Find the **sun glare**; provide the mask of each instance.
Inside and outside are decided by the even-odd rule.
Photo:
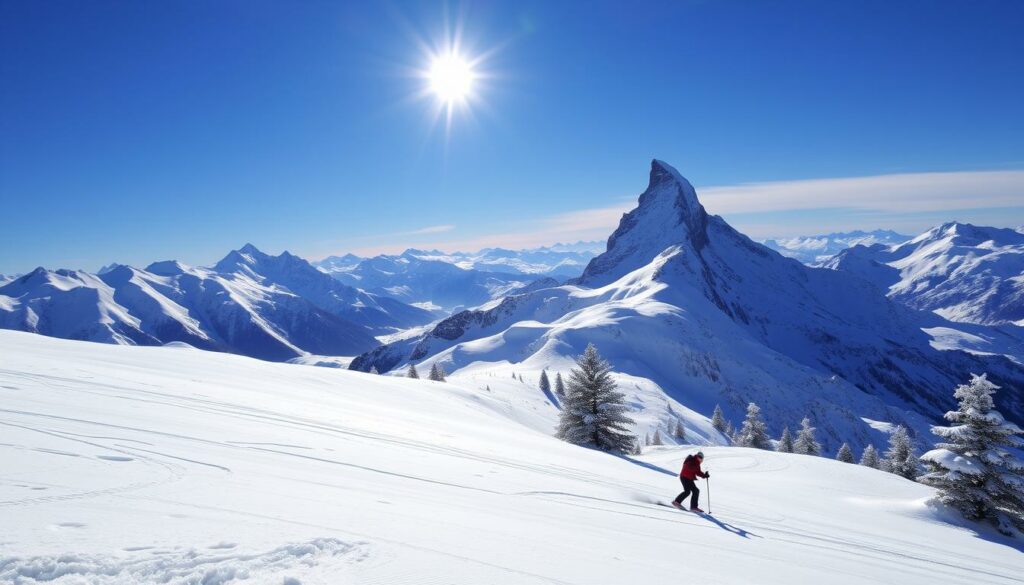
[[[453,53],[436,57],[431,65],[428,75],[430,88],[441,101],[447,104],[465,101],[471,92],[474,79],[474,73],[470,64],[462,57]]]

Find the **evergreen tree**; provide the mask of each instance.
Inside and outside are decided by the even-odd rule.
[[[437,381],[442,382],[446,381],[445,378],[445,373],[443,367],[436,362],[432,366],[429,375],[429,379],[433,381]]]
[[[577,367],[570,372],[565,399],[557,431],[557,437],[577,445],[591,445],[607,451],[631,452],[636,440],[627,427],[635,422],[626,415],[628,409],[624,394],[617,391],[616,386],[610,375],[610,366],[598,353],[593,344],[589,344],[583,355],[576,358]]]
[[[745,419],[739,432],[739,445],[745,447],[750,447],[762,449],[771,449],[771,444],[766,425],[761,418],[760,409],[755,403],[749,402],[747,409],[747,414]]]
[[[792,453],[794,448],[793,440],[788,426],[786,426],[776,446],[776,452]]]
[[[661,434],[660,429],[656,429],[652,440],[652,444],[656,446],[664,445],[663,439]]]
[[[417,370],[414,364],[410,363],[406,376],[413,379],[419,379],[419,375]]]
[[[485,389],[487,392],[491,392],[490,386],[488,385],[486,385]]]
[[[795,441],[793,447],[795,453],[807,455],[820,455],[821,451],[821,445],[815,440],[815,432],[816,428],[812,426],[809,418],[805,417],[801,422],[801,428]]]
[[[1024,532],[1024,462],[1011,449],[1024,449],[1024,432],[1016,425],[1005,420],[995,407],[992,396],[999,387],[988,380],[986,375],[972,376],[969,384],[958,386],[954,394],[959,402],[959,409],[945,413],[945,418],[954,426],[932,428],[932,432],[946,440],[921,457],[927,471],[918,480],[938,489],[940,501],[957,509],[968,519],[990,521],[1004,534],[1013,534],[1011,527]]]
[[[542,370],[539,381],[539,387],[542,392],[546,393],[550,393],[550,383],[547,375],[546,370]]]
[[[378,375],[380,373],[379,372],[375,366],[371,366],[371,368],[369,371],[370,374]]]
[[[732,428],[729,436],[729,440],[731,445],[738,445],[740,440],[739,434],[737,430]]]
[[[677,420],[674,432],[674,436],[679,444],[685,443],[686,439],[686,435],[685,428],[681,420]]]
[[[862,465],[877,469],[880,469],[880,461],[877,449],[873,445],[869,444],[864,450],[859,463]]]
[[[629,452],[634,455],[643,455],[643,450],[642,445],[640,439],[634,436]]]
[[[848,444],[844,442],[837,453],[836,460],[847,463],[854,463],[854,456],[852,451]]]
[[[556,373],[555,384],[555,390],[557,395],[561,398],[565,398],[565,387],[560,372]]]
[[[652,444],[650,432],[645,435],[645,443],[644,441],[645,446],[649,446]]]
[[[917,459],[913,455],[913,446],[907,430],[904,426],[899,425],[890,436],[889,447],[885,454],[885,470],[908,479],[914,479],[918,471]]]
[[[730,434],[727,430],[727,424],[720,406],[716,404],[711,421],[713,428],[726,435]]]

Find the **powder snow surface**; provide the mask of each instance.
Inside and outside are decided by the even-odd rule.
[[[0,583],[452,583],[483,584],[576,583],[853,584],[1020,583],[1024,562],[1020,545],[926,505],[934,491],[890,474],[820,458],[736,448],[703,447],[712,476],[713,517],[702,517],[660,506],[680,489],[676,474],[687,447],[654,448],[632,460],[566,445],[540,429],[554,422],[556,409],[528,384],[479,371],[445,384],[290,364],[177,348],[114,346],[62,340],[0,330]]]

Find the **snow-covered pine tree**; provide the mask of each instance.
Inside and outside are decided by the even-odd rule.
[[[380,373],[379,372],[375,366],[371,366],[370,370],[369,371],[370,374],[378,375]]]
[[[661,434],[660,429],[656,429],[652,441],[652,445],[659,446],[664,445],[663,439]]]
[[[435,362],[432,367],[429,373],[429,380],[443,382],[445,381],[445,373],[443,367],[436,362]]]
[[[844,442],[837,453],[836,460],[847,463],[854,463],[854,456],[852,450],[847,443]]]
[[[685,428],[681,420],[677,420],[674,432],[674,436],[679,444],[685,443],[686,439],[686,435]]]
[[[739,445],[745,447],[750,447],[762,449],[771,449],[771,444],[766,425],[761,418],[760,409],[755,403],[751,402],[748,404],[746,417],[739,432]]]
[[[647,446],[651,446],[652,442],[650,432],[645,435],[644,445]]]
[[[417,370],[414,364],[410,363],[406,376],[413,379],[418,379],[419,375]]]
[[[801,428],[795,441],[793,447],[794,453],[809,455],[820,455],[821,451],[821,445],[815,440],[815,432],[816,428],[812,426],[809,418],[805,417],[801,422]]]
[[[579,445],[591,445],[607,451],[632,452],[637,441],[627,428],[635,422],[625,414],[628,410],[624,394],[617,391],[616,386],[610,375],[611,366],[600,355],[593,344],[589,344],[583,355],[576,359],[577,366],[570,373],[556,436],[568,442]]]
[[[711,421],[713,428],[727,435],[730,434],[727,430],[728,425],[725,419],[720,405],[716,405]]]
[[[730,444],[735,446],[739,444],[740,438],[739,434],[737,430],[733,428],[730,433],[729,438]]]
[[[487,392],[491,392],[492,391],[489,385],[486,385],[485,389]]]
[[[792,453],[794,448],[793,441],[789,428],[786,426],[776,446],[776,452]]]
[[[638,437],[634,437],[633,443],[630,448],[628,452],[634,455],[643,455],[643,448],[641,440]]]
[[[565,387],[560,372],[556,373],[555,384],[555,388],[556,394],[560,397],[565,398]]]
[[[913,446],[907,430],[904,426],[899,425],[890,436],[889,447],[885,454],[885,470],[908,479],[915,479],[918,471],[917,459],[913,455]]]
[[[859,464],[873,468],[879,469],[880,465],[879,455],[877,450],[873,445],[869,444],[863,451]]]
[[[917,480],[939,490],[938,500],[960,511],[968,519],[990,521],[1004,534],[1012,534],[1011,526],[1024,532],[1024,462],[1009,449],[1024,449],[1024,432],[1016,425],[1006,421],[994,406],[992,396],[999,387],[988,380],[986,374],[972,376],[969,384],[957,386],[955,396],[959,401],[959,409],[945,413],[945,418],[954,425],[947,427],[932,427],[932,432],[946,440],[920,457],[928,471]]]
[[[542,370],[539,381],[539,387],[542,392],[549,393],[551,389],[549,380],[545,370]]]

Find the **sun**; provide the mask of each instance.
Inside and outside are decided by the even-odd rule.
[[[471,94],[476,76],[472,66],[467,60],[453,52],[436,56],[430,66],[427,77],[431,91],[435,94],[440,101],[448,105],[465,102]]]

